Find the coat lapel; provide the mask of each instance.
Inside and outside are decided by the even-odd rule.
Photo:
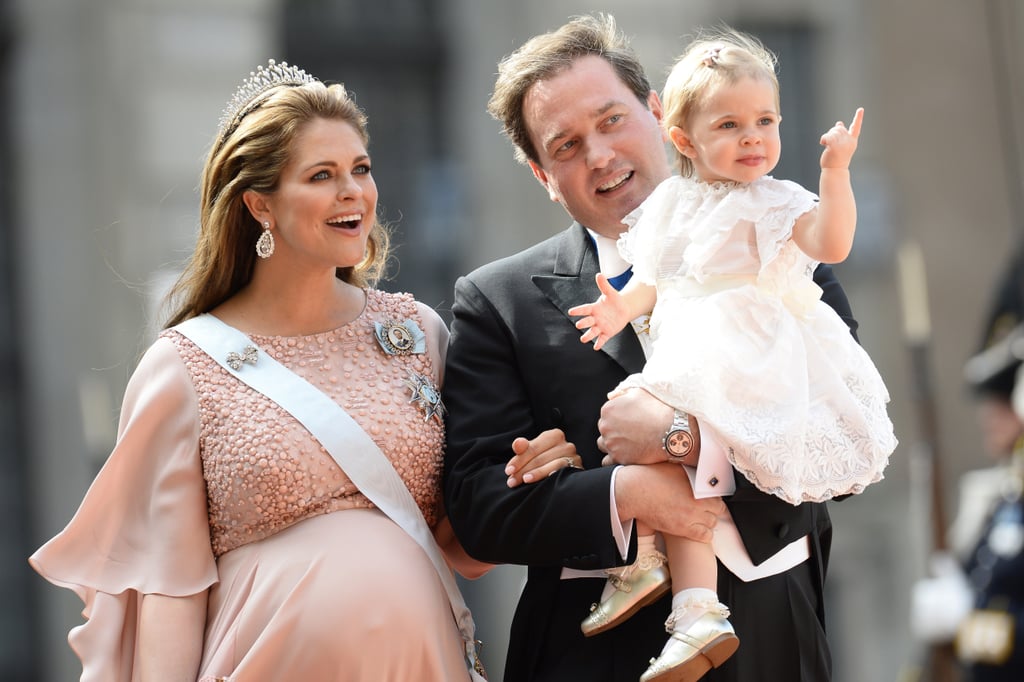
[[[567,314],[568,309],[579,304],[595,300],[600,294],[594,279],[599,268],[596,250],[588,233],[579,223],[575,223],[558,238],[552,275],[532,275],[532,281],[565,317],[567,323],[574,326],[576,319]],[[641,371],[645,361],[642,348],[631,328],[624,330],[608,341],[599,352],[605,353],[615,360],[628,374]]]

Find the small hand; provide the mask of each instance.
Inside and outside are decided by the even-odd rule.
[[[571,308],[567,311],[570,316],[585,316],[574,325],[579,329],[586,330],[581,336],[580,341],[584,343],[594,342],[594,351],[598,350],[613,336],[623,329],[629,321],[629,314],[620,294],[610,283],[604,274],[599,273],[596,278],[597,284],[601,294],[594,303],[584,304]]]
[[[523,483],[532,483],[543,479],[561,469],[569,467],[582,469],[582,459],[578,454],[573,443],[566,441],[564,432],[559,429],[552,429],[543,432],[533,439],[528,439],[521,437],[515,439],[512,444],[514,455],[507,464],[505,472],[508,476],[507,484],[511,489]]]
[[[480,577],[489,571],[495,565],[476,560],[469,556],[455,535],[448,518],[445,516],[440,519],[433,529],[434,537],[441,549],[450,568],[457,572],[464,577],[472,580]]]
[[[858,108],[848,130],[842,121],[838,121],[831,129],[821,136],[820,143],[825,149],[821,158],[821,168],[847,169],[857,147],[859,136],[861,130],[864,112],[863,108]]]

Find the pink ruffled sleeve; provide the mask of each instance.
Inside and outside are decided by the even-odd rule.
[[[144,354],[125,391],[116,446],[90,487],[80,507],[66,528],[29,558],[32,567],[53,584],[74,590],[83,601],[85,623],[71,630],[68,641],[83,663],[82,681],[132,681],[140,595],[154,593],[183,597],[204,591],[217,581],[217,570],[210,543],[206,493],[199,450],[198,400],[183,362],[171,342],[161,338]],[[189,636],[204,637],[202,630]]]

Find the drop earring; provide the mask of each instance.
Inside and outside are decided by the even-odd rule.
[[[264,230],[261,234],[256,244],[256,252],[259,257],[263,259],[267,259],[273,254],[275,246],[273,235],[270,229],[270,221],[263,221]]]

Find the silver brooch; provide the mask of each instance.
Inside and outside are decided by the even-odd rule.
[[[229,367],[236,371],[240,370],[244,363],[255,365],[258,359],[258,349],[254,346],[250,345],[245,347],[241,355],[233,351],[228,353],[226,361]]]
[[[443,425],[443,418],[446,413],[446,409],[442,402],[440,394],[429,378],[413,371],[408,370],[409,377],[404,381],[412,393],[409,403],[416,403],[425,413],[425,422],[432,417]]]
[[[393,320],[388,320],[384,322],[375,322],[375,336],[382,349],[389,355],[402,356],[425,353],[426,347],[426,339],[425,335],[415,322],[409,318],[400,323]]]

